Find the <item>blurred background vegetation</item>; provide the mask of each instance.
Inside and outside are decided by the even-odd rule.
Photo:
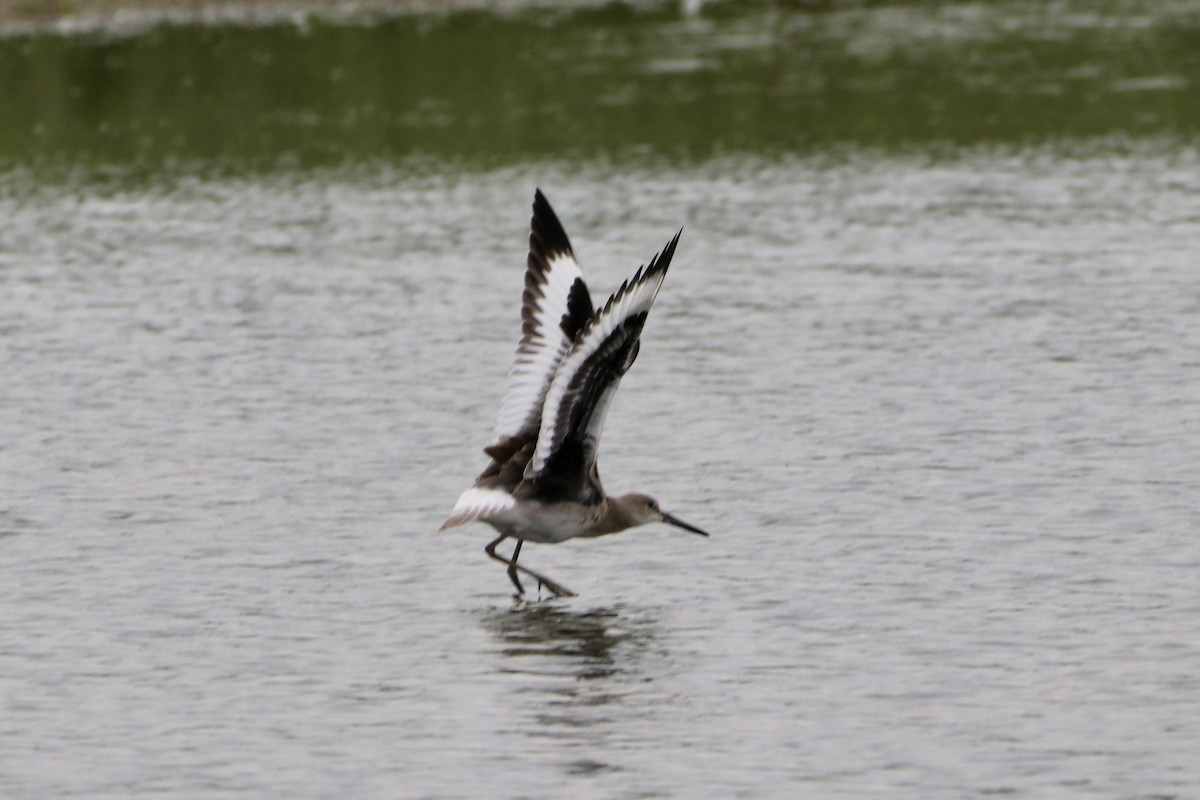
[[[484,166],[543,158],[654,157],[689,160],[733,153],[802,153],[842,146],[900,148],[1158,137],[1193,139],[1200,131],[1200,3],[1064,2],[797,2],[712,2],[693,7],[678,3],[511,7],[504,13],[472,8],[431,13],[396,13],[397,5],[358,7],[357,13],[322,14],[303,1],[290,14],[252,15],[267,4],[232,6],[249,15],[242,21],[136,15],[98,26],[17,26],[0,42],[0,163],[49,169],[106,166],[136,171],[283,168],[434,158]],[[84,5],[82,0],[7,0],[8,13],[51,16]],[[169,1],[153,5],[160,11],[223,8]],[[100,8],[148,9],[147,3],[106,0]]]

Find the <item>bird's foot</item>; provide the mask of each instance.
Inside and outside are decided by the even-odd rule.
[[[522,573],[538,582],[539,593],[543,587],[557,597],[571,597],[577,594],[558,583],[524,566],[506,561],[509,565],[508,573],[511,580],[517,588],[520,596],[525,594],[517,575]]]
[[[554,595],[557,597],[572,597],[578,595],[562,585],[543,576],[539,578],[539,591],[543,586]]]
[[[511,564],[507,572],[516,589],[516,597],[521,598],[525,595],[525,590],[519,579],[516,566]]]

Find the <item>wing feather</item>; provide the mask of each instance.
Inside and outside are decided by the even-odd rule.
[[[631,366],[637,355],[640,335],[650,308],[664,279],[679,238],[679,232],[664,249],[619,288],[581,330],[572,346],[561,362],[545,396],[536,448],[524,472],[524,479],[543,493],[575,495],[576,499],[588,491],[600,492],[595,467],[598,446],[607,410],[621,378]]]
[[[534,434],[539,430],[544,399],[557,369],[578,333],[594,313],[589,291],[567,235],[549,203],[539,188],[535,194],[525,284],[522,301],[522,335],[516,351],[496,429],[498,445],[507,437]]]

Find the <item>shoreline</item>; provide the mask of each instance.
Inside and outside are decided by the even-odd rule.
[[[595,8],[613,4],[613,0],[0,0],[0,37],[36,33],[57,33],[63,35],[100,31],[135,31],[158,24],[184,23],[261,25],[301,19],[311,16],[327,19],[342,20],[411,14],[441,14],[459,11],[490,11],[498,13],[514,13],[521,10],[541,8],[564,10]],[[659,4],[634,0],[615,0],[619,4],[633,6]]]

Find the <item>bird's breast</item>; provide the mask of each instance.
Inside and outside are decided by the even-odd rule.
[[[505,514],[503,519],[497,519],[491,523],[500,531],[524,540],[543,544],[558,543],[575,537],[600,535],[596,527],[601,515],[601,508],[570,502],[544,504],[534,501],[523,501],[515,509]]]

